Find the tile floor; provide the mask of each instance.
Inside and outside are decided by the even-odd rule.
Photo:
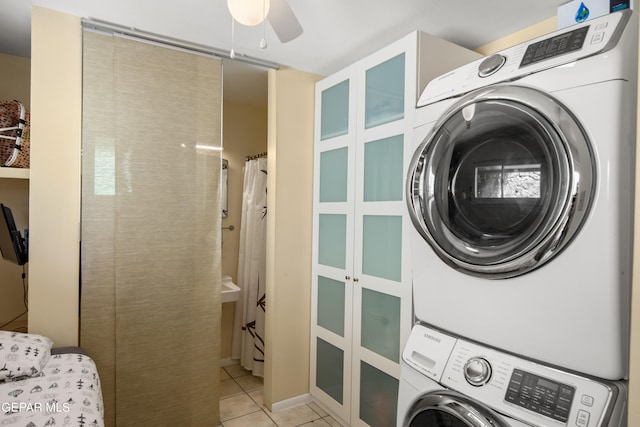
[[[295,427],[299,426],[310,427],[325,427],[329,426],[340,427],[341,425],[314,402],[309,403],[281,412],[273,413],[263,406],[263,378],[255,377],[239,365],[231,365],[221,368],[220,379],[220,416],[223,427]]]

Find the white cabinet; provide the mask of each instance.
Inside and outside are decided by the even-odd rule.
[[[312,301],[311,342],[311,395],[352,426],[395,426],[400,355],[412,325],[410,230],[411,224],[406,206],[404,184],[407,166],[413,153],[412,135],[414,123],[416,96],[428,79],[440,74],[445,63],[451,68],[476,59],[477,54],[422,33],[414,33],[316,84],[316,104]],[[431,52],[447,52],[443,58],[431,58],[439,64],[431,75],[418,65],[418,58]]]

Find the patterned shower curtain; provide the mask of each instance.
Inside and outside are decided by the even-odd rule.
[[[253,375],[263,377],[264,371],[266,287],[265,288],[266,266],[266,226],[267,204],[267,159],[263,157],[247,161],[245,165],[239,254],[237,281],[241,291],[241,298],[236,305],[235,316],[235,325],[241,325],[241,330],[235,330],[233,335],[232,358],[240,358],[240,363],[244,368],[252,371]]]

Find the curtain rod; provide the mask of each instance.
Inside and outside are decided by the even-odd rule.
[[[101,20],[90,18],[81,18],[83,28],[123,35],[187,50],[224,59],[236,61],[271,69],[279,69],[280,65],[276,63],[247,56],[240,53],[236,53],[235,58],[231,59],[230,55],[230,51],[219,49],[204,45],[173,38],[141,30],[131,27],[127,27]]]
[[[267,155],[267,152],[263,152],[255,155],[247,156],[245,157],[245,161],[248,161],[257,159],[268,156]]]

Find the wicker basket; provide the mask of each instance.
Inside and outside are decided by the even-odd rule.
[[[30,114],[19,101],[0,101],[0,166],[4,166],[22,168],[29,168],[30,164],[30,144],[29,140],[30,128]]]

